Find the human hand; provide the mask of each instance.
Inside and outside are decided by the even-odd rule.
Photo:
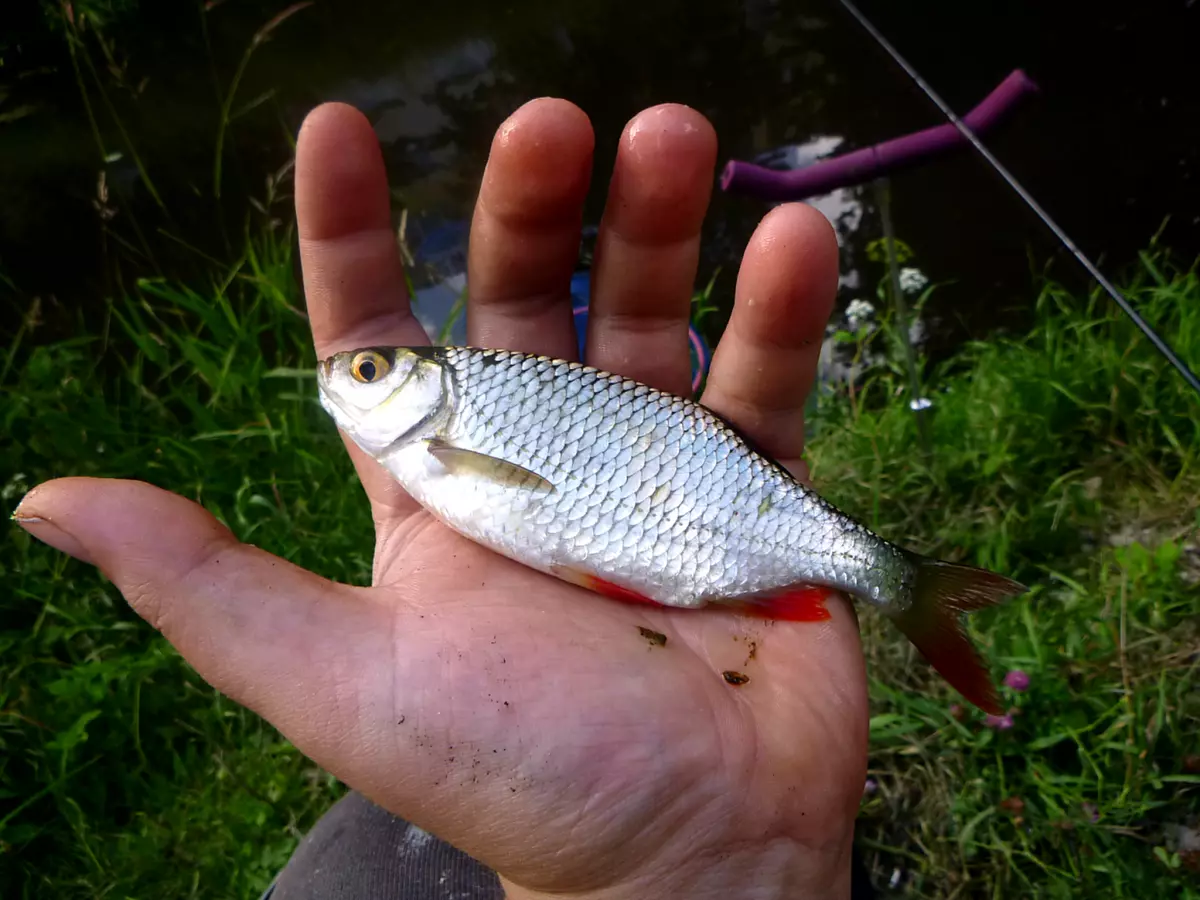
[[[420,509],[376,463],[346,442],[370,501],[377,537],[372,588],[336,584],[243,543],[192,501],[138,482],[71,478],[39,485],[19,506],[16,518],[35,536],[102,569],[136,609],[216,688],[265,717],[314,761],[379,804],[459,847],[498,871],[510,896],[669,897],[848,897],[850,845],[866,767],[867,699],[856,621],[847,601],[831,602],[832,619],[817,623],[767,622],[717,610],[671,610],[621,604],[542,575],[459,537]],[[587,362],[678,393],[689,394],[688,313],[716,157],[716,136],[704,117],[685,107],[661,105],[638,114],[623,133],[596,254]],[[574,358],[576,350],[568,292],[592,162],[593,133],[584,113],[565,101],[541,99],[520,108],[497,132],[473,219],[469,263],[468,342]],[[803,408],[836,289],[837,245],[830,225],[811,208],[791,203],[767,214],[742,260],[732,318],[716,351],[703,401],[802,477]],[[297,154],[296,199],[307,302],[318,355],[366,345],[428,343],[408,307],[379,148],[368,121],[352,108],[330,104],[313,111],[301,132]],[[731,668],[751,676],[747,685],[730,686],[720,673]],[[666,646],[650,646],[639,626],[667,636]]]

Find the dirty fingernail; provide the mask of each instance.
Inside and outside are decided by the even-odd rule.
[[[32,536],[58,550],[86,563],[93,564],[82,544],[70,534],[48,518],[38,514],[36,510],[29,508],[28,494],[12,513],[11,518]]]

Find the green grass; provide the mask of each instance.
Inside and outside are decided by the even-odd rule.
[[[929,554],[997,568],[1032,585],[1031,593],[1002,609],[976,615],[975,631],[999,672],[1020,668],[1032,678],[1028,692],[1004,691],[1016,711],[1012,730],[992,731],[973,713],[956,719],[951,694],[877,616],[863,616],[873,700],[871,775],[880,788],[864,802],[859,833],[875,871],[887,881],[895,870],[913,897],[1199,897],[1200,856],[1174,853],[1175,826],[1200,824],[1200,760],[1186,760],[1200,751],[1200,514],[1200,402],[1123,316],[1095,297],[1081,301],[1049,284],[1037,300],[1037,325],[1027,336],[971,346],[926,379],[934,401],[933,457],[927,464],[919,454],[914,416],[896,397],[905,383],[897,368],[885,371],[861,391],[824,397],[810,454],[813,476],[828,496],[888,536]],[[1200,361],[1200,278],[1148,255],[1129,280],[1127,293],[1193,365]]]
[[[1200,495],[1200,406],[1142,338],[1100,301],[1077,299],[1051,284],[1038,297],[1037,325],[1028,336],[971,347],[925,378],[935,402],[932,460],[917,455],[912,415],[895,396],[902,378],[887,369],[853,394],[841,390],[821,396],[810,458],[824,493],[886,535],[927,552],[997,567],[1033,585],[1032,595],[974,622],[998,672],[1021,667],[1033,678],[1010,731],[988,730],[974,712],[955,718],[952,695],[887,624],[868,612],[862,618],[873,685],[872,774],[880,789],[864,799],[859,837],[880,886],[899,873],[897,893],[922,897],[1200,897],[1171,829],[1200,815],[1200,775],[1186,771],[1185,756],[1198,753],[1197,656],[1200,650],[1196,496]],[[0,566],[0,844],[0,897],[247,897],[262,889],[341,788],[256,717],[215,694],[89,569],[39,545],[10,524]],[[201,286],[148,280],[111,308],[106,330],[47,344],[24,332],[0,361],[3,497],[11,509],[27,486],[67,473],[139,477],[199,500],[247,540],[330,577],[363,584],[369,579],[372,532],[367,506],[334,430],[313,399],[312,355],[285,234],[261,239],[232,267]],[[1127,283],[1137,305],[1192,361],[1200,360],[1200,284],[1195,273],[1150,256]]]
[[[83,566],[49,552],[10,524],[0,563],[6,589],[0,607],[0,897],[246,897],[265,887],[303,833],[341,789],[254,715],[217,695],[158,637],[131,613],[112,587]],[[27,485],[70,473],[136,477],[170,488],[203,503],[246,539],[332,578],[368,583],[373,533],[366,503],[340,442],[313,401],[311,378],[286,371],[313,362],[306,324],[299,313],[286,239],[266,241],[200,293],[162,282],[143,282],[135,296],[113,308],[109,344],[96,335],[40,346],[18,345],[2,396],[4,499],[12,508]]]

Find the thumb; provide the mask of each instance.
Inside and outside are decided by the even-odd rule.
[[[363,715],[379,696],[386,702],[387,678],[376,688],[363,682],[354,656],[371,652],[388,634],[386,613],[360,589],[334,583],[239,540],[199,504],[142,482],[89,478],[65,478],[44,483],[26,494],[12,518],[34,537],[101,570],[113,582],[136,612],[164,635],[207,682],[236,701],[256,711],[290,737],[299,736],[305,753],[323,765],[352,739],[369,748],[370,736],[360,733],[375,716]],[[314,718],[328,727],[314,728]]]

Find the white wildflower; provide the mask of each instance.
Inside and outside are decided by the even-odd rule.
[[[904,293],[911,294],[919,293],[928,283],[928,279],[918,268],[907,267],[901,269],[899,273],[900,288]]]
[[[846,310],[846,319],[851,331],[858,331],[875,312],[875,307],[868,301],[861,299],[854,299],[849,304]]]
[[[923,343],[926,337],[926,326],[922,319],[916,319],[911,322],[908,330],[910,343],[915,347]]]

